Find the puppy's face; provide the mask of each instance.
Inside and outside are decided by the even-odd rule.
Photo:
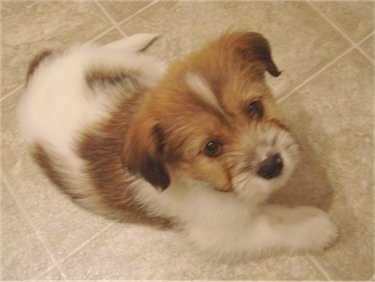
[[[272,60],[268,43],[259,33],[231,33],[223,36],[203,49],[191,55],[171,68],[163,81],[152,92],[147,95],[135,117],[126,139],[124,150],[124,165],[132,172],[141,174],[145,179],[156,187],[166,189],[173,180],[173,175],[182,174],[210,185],[214,189],[225,192],[233,192],[250,201],[261,202],[273,191],[283,185],[293,170],[297,159],[298,147],[290,134],[279,113],[274,99],[264,81],[265,71],[276,77],[280,74]]]

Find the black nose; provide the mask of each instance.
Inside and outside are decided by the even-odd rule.
[[[283,167],[283,162],[281,157],[279,154],[275,154],[262,161],[259,165],[259,167],[257,173],[259,176],[265,179],[272,179],[280,175],[281,172]]]

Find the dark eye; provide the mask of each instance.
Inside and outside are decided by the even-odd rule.
[[[261,118],[263,116],[264,112],[264,110],[262,102],[258,100],[257,100],[250,102],[248,105],[248,111],[252,116],[256,116],[257,118]]]
[[[220,142],[216,141],[209,141],[205,146],[203,150],[203,152],[206,156],[211,157],[215,157],[219,156],[222,150],[222,145]]]

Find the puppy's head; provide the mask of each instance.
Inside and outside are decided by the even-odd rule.
[[[154,186],[163,189],[168,187],[176,174],[182,174],[207,184],[218,191],[237,193],[240,197],[255,201],[263,201],[273,191],[283,185],[293,170],[297,159],[298,147],[279,113],[275,100],[265,82],[265,71],[275,77],[280,74],[271,57],[270,47],[266,39],[257,33],[246,33],[236,32],[226,34],[197,52],[191,54],[173,66],[159,85],[147,95],[135,117],[126,139],[124,151],[124,164],[130,171],[141,175]]]

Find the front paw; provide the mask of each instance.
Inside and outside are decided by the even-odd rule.
[[[290,239],[290,244],[293,251],[320,251],[331,245],[337,237],[337,228],[329,218],[327,214],[324,211],[314,207],[309,207],[300,207],[294,208],[290,218],[293,226],[291,230],[292,232]]]

